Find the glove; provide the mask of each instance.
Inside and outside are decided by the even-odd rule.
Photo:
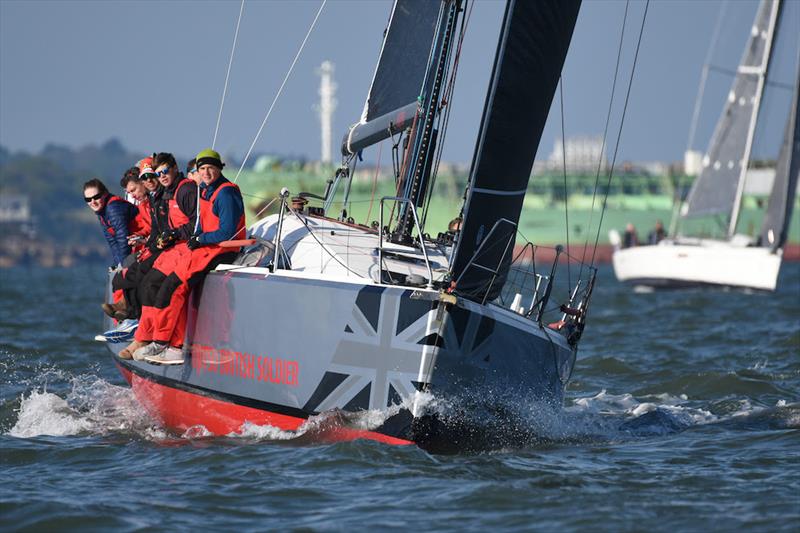
[[[204,246],[203,245],[199,240],[197,236],[192,236],[187,242],[187,247],[191,250],[193,250],[202,246]]]
[[[157,248],[163,250],[170,247],[174,245],[178,237],[178,230],[168,230],[163,232],[158,236],[156,244]]]

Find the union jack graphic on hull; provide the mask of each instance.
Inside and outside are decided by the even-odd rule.
[[[421,386],[418,380],[424,347],[431,334],[429,330],[430,314],[436,314],[435,305],[429,300],[411,300],[412,291],[396,292],[377,287],[365,287],[360,292],[344,330],[342,339],[337,346],[327,373],[305,408],[318,412],[340,407],[348,411],[370,409],[380,409],[400,403]]]

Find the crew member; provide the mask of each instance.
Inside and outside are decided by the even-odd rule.
[[[168,248],[177,242],[187,241],[196,229],[197,217],[197,184],[180,173],[177,163],[173,155],[169,153],[160,153],[154,156],[153,167],[159,182],[163,187],[164,191],[161,201],[158,205],[158,218],[168,221],[168,226],[160,233],[158,247],[162,249]]]
[[[639,245],[639,240],[637,232],[634,225],[629,222],[626,226],[625,232],[623,236],[623,241],[622,248],[629,248],[634,247]]]
[[[132,225],[138,211],[134,205],[115,195],[111,195],[104,183],[96,178],[86,182],[83,187],[84,198],[88,206],[97,216],[104,230],[104,234],[111,251],[114,267],[120,266],[131,252],[131,248],[128,242],[129,229]]]
[[[664,239],[666,235],[662,221],[660,219],[656,221],[654,229],[648,234],[648,244],[653,245],[657,244]]]
[[[150,206],[148,198],[148,192],[144,184],[139,178],[139,168],[133,167],[123,175],[120,184],[126,192],[126,197],[132,203],[137,206],[138,211],[131,229],[133,234],[129,235],[128,242],[132,247],[134,253],[140,251],[143,247],[147,237],[149,237],[152,225],[151,221]]]
[[[167,250],[172,250],[176,243],[185,243],[197,226],[198,195],[197,184],[180,173],[174,155],[163,152],[145,160],[147,167],[142,169],[142,174],[151,183],[157,179],[159,190],[151,196],[151,216],[156,222],[148,244],[148,249],[142,256],[134,272],[129,272],[126,276],[126,285],[131,287],[125,294],[131,293],[136,302],[129,300],[133,308],[126,311],[127,316],[142,316],[142,308],[154,306],[163,282],[177,263],[180,251],[167,254],[161,253]],[[119,354],[123,358],[131,358],[134,352],[146,344],[135,339],[152,336],[152,320],[141,320],[134,341]]]
[[[143,307],[140,326],[136,333],[136,340],[140,342],[151,341],[147,345],[136,350],[133,355],[134,359],[166,364],[179,364],[183,362],[182,348],[186,328],[187,296],[191,288],[202,280],[205,274],[220,264],[234,259],[240,250],[220,247],[221,242],[244,236],[245,225],[244,202],[239,188],[222,175],[223,163],[219,154],[213,150],[208,149],[200,152],[195,159],[200,177],[200,230],[185,243],[178,244],[162,254],[162,258],[170,258],[163,264],[168,270],[161,270],[164,277],[155,300],[155,305]],[[157,264],[153,271],[160,268]]]

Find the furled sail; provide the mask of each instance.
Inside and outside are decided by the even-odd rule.
[[[376,143],[408,127],[412,122],[417,111],[418,102],[428,69],[431,50],[443,1],[433,0],[396,0],[385,36],[379,60],[360,121],[349,129],[343,140],[342,153],[346,155],[355,153],[365,147]]]
[[[580,0],[508,0],[470,174],[470,178],[463,223],[452,264],[453,279],[457,281],[456,289],[460,295],[479,301],[490,301],[497,297],[505,281],[511,261],[516,229],[536,152],[565,59],[580,7]]]
[[[770,52],[776,19],[780,4],[777,0],[762,0],[741,62],[703,162],[703,169],[691,188],[682,212],[682,216],[695,216],[717,214],[731,216],[737,199],[737,193],[742,185],[749,157],[749,148],[755,126],[765,77],[768,69]]]
[[[788,118],[784,137],[776,167],[776,171],[761,232],[761,245],[776,250],[783,247],[787,238],[798,180],[800,176],[800,50],[798,50],[798,69],[791,108]]]

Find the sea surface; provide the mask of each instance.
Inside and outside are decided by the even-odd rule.
[[[577,363],[563,410],[546,410],[524,398],[516,398],[515,412],[524,413],[526,428],[488,451],[435,456],[414,446],[394,447],[369,441],[330,444],[268,427],[249,426],[242,435],[214,438],[197,431],[179,436],[154,425],[132,396],[103,345],[92,340],[100,331],[104,273],[102,267],[0,270],[0,531],[115,530],[428,530],[785,531],[800,531],[800,264],[785,264],[775,294],[704,290],[642,293],[617,284],[609,267],[602,267]]]

